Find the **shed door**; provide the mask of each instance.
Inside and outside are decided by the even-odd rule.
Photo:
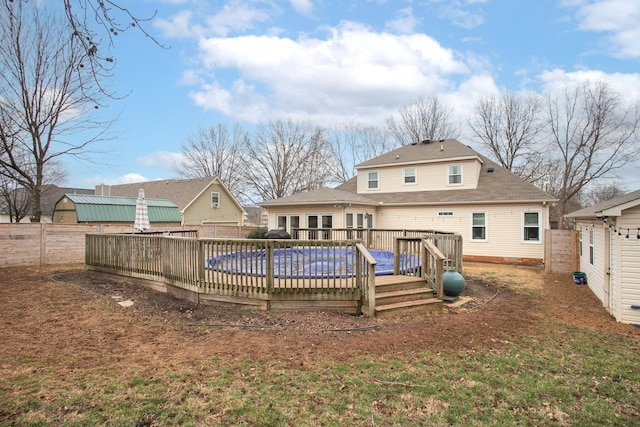
[[[611,252],[612,248],[611,241],[611,232],[609,228],[605,226],[604,229],[604,275],[603,273],[604,278],[603,289],[604,293],[603,298],[603,303],[608,312],[611,312]]]

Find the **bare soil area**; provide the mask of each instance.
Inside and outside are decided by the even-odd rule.
[[[465,269],[466,285],[464,304],[447,306],[439,313],[383,319],[329,312],[266,312],[239,307],[194,305],[148,289],[123,277],[87,271],[81,266],[0,269],[0,301],[4,302],[0,315],[0,373],[12,371],[10,360],[34,357],[67,362],[69,369],[110,364],[153,367],[169,365],[172,360],[192,360],[196,363],[213,358],[278,360],[287,365],[303,366],[306,361],[324,358],[339,361],[363,354],[389,354],[431,351],[470,351],[477,347],[495,347],[529,333],[540,332],[554,322],[640,339],[639,329],[614,322],[587,287],[575,285],[570,274],[545,274],[542,269],[488,264],[466,264]],[[133,305],[123,308],[122,301]]]

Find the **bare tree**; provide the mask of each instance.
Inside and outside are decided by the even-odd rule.
[[[0,173],[14,180],[29,191],[33,206],[33,221],[40,221],[41,212],[40,203],[41,189],[51,165],[57,164],[69,156],[81,156],[86,153],[89,145],[101,139],[109,124],[93,120],[93,113],[98,107],[102,92],[95,84],[95,79],[89,67],[84,67],[91,55],[75,37],[69,35],[65,28],[66,22],[62,10],[50,9],[48,3],[0,0]]]
[[[460,130],[454,119],[453,109],[446,105],[440,102],[438,98],[434,96],[426,99],[421,97],[412,103],[403,107],[399,113],[400,117],[396,119],[392,117],[387,120],[388,129],[391,135],[402,145],[407,145],[416,142],[418,143],[424,140],[435,140],[452,138],[456,138],[460,135]]]
[[[596,185],[584,191],[581,198],[582,204],[586,206],[593,205],[606,201],[625,194],[624,184],[618,180],[615,180],[614,182]]]
[[[114,45],[114,38],[120,34],[133,29],[140,31],[143,35],[152,40],[155,45],[165,47],[145,29],[144,25],[153,19],[157,12],[155,11],[147,17],[142,18],[133,13],[129,7],[125,6],[123,1],[103,0],[63,0],[64,11],[69,31],[68,35],[74,38],[74,42],[82,46],[84,50],[88,54],[85,63],[94,79],[94,83],[99,87],[102,92],[112,97],[114,95],[107,92],[102,84],[104,78],[111,75],[115,63],[115,59],[111,52]],[[18,0],[25,3],[33,0]]]
[[[501,166],[513,172],[534,183],[542,178],[540,173],[541,167],[546,159],[544,155],[539,151],[537,138],[544,124],[541,118],[541,102],[539,96],[532,94],[526,96],[517,94],[513,92],[506,92],[500,96],[489,96],[481,98],[476,104],[474,113],[468,120],[468,124],[472,132],[482,145],[486,147]]]
[[[191,178],[217,176],[236,197],[245,193],[246,189],[244,171],[245,161],[241,150],[248,144],[249,134],[238,124],[230,126],[223,124],[206,128],[202,128],[192,135],[188,137],[186,142],[182,146],[182,158],[172,167],[181,177]]]
[[[356,124],[340,124],[331,129],[326,131],[326,137],[328,144],[328,148],[332,157],[330,164],[332,176],[332,180],[339,184],[348,180],[355,175],[355,165],[380,155],[397,147],[395,141],[391,140],[389,133],[384,129],[373,127],[367,127]]]
[[[10,218],[10,222],[18,223],[30,213],[31,207],[31,200],[29,196],[29,192],[18,186],[15,181],[5,176],[0,175],[0,199]]]
[[[257,192],[257,196],[263,200],[275,199],[291,195],[299,192],[312,190],[325,186],[330,176],[331,171],[327,164],[328,153],[323,149],[324,142],[322,129],[312,127],[308,124],[295,123],[290,120],[286,121],[278,120],[259,124],[251,142],[247,144],[245,152],[247,163],[245,170],[245,175],[248,182]]]
[[[547,95],[545,109],[550,141],[549,151],[557,151],[558,170],[555,196],[559,198],[558,213],[561,217],[567,212],[567,204],[591,183],[595,183],[599,179],[609,176],[616,170],[637,160],[638,146],[638,132],[640,124],[640,104],[638,100],[630,104],[625,104],[621,99],[619,94],[612,90],[605,81],[583,83],[572,87],[567,87],[561,96]]]

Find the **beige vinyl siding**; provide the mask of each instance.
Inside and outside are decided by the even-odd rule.
[[[640,305],[640,242],[637,238],[638,227],[640,227],[640,206],[627,210],[623,211],[623,215],[617,219],[617,226],[623,229],[622,236],[614,235],[620,242],[620,261],[621,281],[617,282],[616,286],[620,288],[620,311],[619,320],[626,323],[640,324],[640,309],[631,309],[631,305]],[[630,228],[629,239],[625,238],[627,228]]]
[[[358,172],[357,183],[357,190],[358,194],[368,194],[398,192],[427,191],[449,190],[472,189],[477,187],[479,173],[481,165],[479,161],[475,160],[467,160],[463,161],[438,162],[419,165],[410,165],[371,169],[364,169]],[[462,165],[462,185],[448,185],[448,166],[455,164]],[[416,184],[404,184],[404,168],[416,167]],[[378,189],[368,189],[368,172],[378,171]]]
[[[601,222],[589,221],[580,221],[576,224],[578,230],[582,229],[583,237],[583,251],[580,260],[580,268],[582,272],[586,273],[588,286],[601,302],[603,307],[607,305],[604,288],[605,284],[604,276],[608,269],[605,265],[605,257],[604,253],[605,243],[605,234],[603,226]],[[590,261],[590,231],[594,230],[594,254],[593,265]]]
[[[379,208],[375,223],[376,228],[430,229],[447,232],[455,232],[462,235],[464,244],[463,249],[464,255],[495,257],[544,259],[543,231],[548,228],[548,209],[540,204],[492,205],[455,205],[424,207],[389,207]],[[526,211],[541,211],[540,243],[523,242],[522,215]],[[486,212],[486,227],[487,237],[486,241],[479,242],[471,240],[471,212]],[[452,211],[455,215],[442,217],[437,216],[439,211]]]
[[[580,269],[587,274],[588,286],[616,320],[626,323],[640,324],[640,310],[631,309],[631,305],[640,305],[640,242],[637,238],[637,228],[640,223],[640,206],[625,211],[616,220],[616,226],[610,230],[610,265],[606,265],[605,241],[607,234],[601,220],[577,220],[576,228],[583,230],[583,253],[580,259]],[[592,266],[589,257],[589,231],[592,227],[594,231],[594,262]],[[605,289],[607,272],[610,272],[610,294],[608,298]],[[625,238],[627,228],[630,229],[630,239]],[[620,235],[615,231],[622,229]]]
[[[241,225],[243,215],[242,211],[220,184],[214,183],[205,190],[200,195],[195,201],[185,208],[183,219],[183,225],[199,225],[203,223],[213,224],[213,223]],[[219,208],[212,207],[211,196],[212,191],[219,194]]]
[[[344,221],[345,221],[344,209],[341,207],[335,207],[332,205],[315,205],[313,206],[289,206],[280,208],[276,207],[270,207],[268,211],[268,229],[277,229],[277,216],[282,215],[288,215],[286,216],[296,215],[300,217],[300,228],[307,228],[307,219],[308,215],[333,215],[333,228],[343,228],[345,225]],[[356,211],[349,209],[351,213]]]

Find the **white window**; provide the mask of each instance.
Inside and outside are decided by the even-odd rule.
[[[523,212],[523,241],[528,242],[541,242],[541,230],[540,219],[541,215],[540,212]]]
[[[368,172],[367,177],[368,177],[368,181],[367,188],[370,189],[378,189],[379,187],[378,174],[377,170],[372,172]]]
[[[404,180],[404,184],[415,184],[416,182],[416,168],[404,168],[403,170]]]
[[[471,239],[474,241],[487,241],[487,216],[486,212],[472,212],[472,222]]]
[[[461,185],[462,183],[462,165],[457,164],[459,165],[449,165],[448,168],[448,184],[451,185]]]
[[[439,211],[438,214],[439,217],[452,217],[454,216],[454,212],[452,211]]]
[[[220,206],[220,200],[219,193],[217,192],[212,192],[211,195],[211,206],[214,208],[219,208]]]
[[[286,231],[292,235],[294,234],[294,230],[300,227],[299,220],[299,215],[277,215],[276,220],[277,225],[277,229]]]
[[[591,265],[594,265],[594,228],[589,229],[589,260]]]
[[[583,233],[582,226],[579,231],[579,256],[582,257],[583,253]]]
[[[347,213],[346,216],[346,228],[353,228],[353,213]]]
[[[358,214],[357,215],[357,228],[363,228],[364,226],[364,214],[360,213]]]

